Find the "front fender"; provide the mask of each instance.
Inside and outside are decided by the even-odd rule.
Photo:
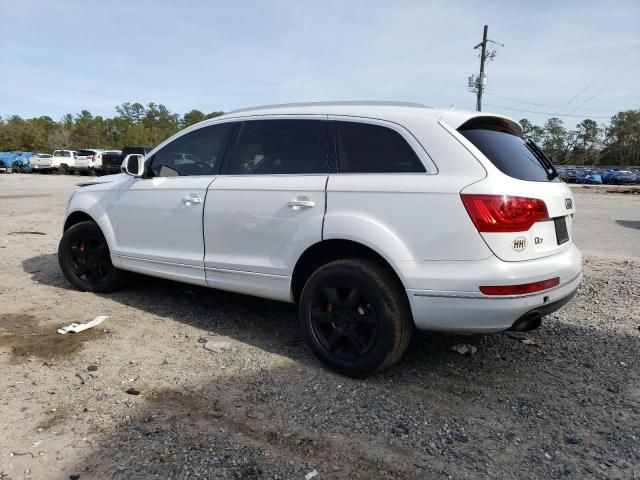
[[[117,199],[117,190],[101,190],[85,191],[82,189],[75,193],[71,199],[66,212],[64,222],[66,224],[68,218],[74,213],[79,212],[86,214],[90,217],[97,223],[104,235],[111,253],[116,249],[115,221],[115,210]]]

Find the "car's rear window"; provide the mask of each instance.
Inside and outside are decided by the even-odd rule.
[[[476,124],[460,127],[459,132],[484,154],[498,169],[507,175],[521,180],[547,182],[558,179],[552,165],[544,166],[545,159],[541,158],[541,152],[537,151],[535,146],[506,129],[498,125],[486,124]]]

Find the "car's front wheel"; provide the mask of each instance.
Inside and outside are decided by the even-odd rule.
[[[358,259],[346,259],[335,261],[322,266],[311,275],[304,288],[299,302],[299,315],[301,328],[310,349],[321,361],[336,372],[353,377],[361,377],[376,373],[390,367],[400,359],[408,345],[412,329],[412,319],[405,293],[397,279],[375,262]]]
[[[65,231],[58,248],[58,259],[61,269],[67,280],[80,290],[102,293],[112,291],[123,285],[125,278],[125,272],[114,267],[111,261],[109,249],[105,237],[97,224],[92,221],[85,221],[74,225]]]

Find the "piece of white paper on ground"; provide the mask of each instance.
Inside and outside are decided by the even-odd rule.
[[[102,315],[95,318],[91,321],[86,323],[73,323],[65,327],[59,328],[56,332],[63,335],[67,333],[78,333],[83,331],[94,327],[100,324],[106,320],[110,316]]]

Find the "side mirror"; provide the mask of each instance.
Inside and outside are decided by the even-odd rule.
[[[139,154],[130,154],[125,157],[121,166],[121,172],[131,176],[138,177],[142,177],[144,173],[144,156]]]

